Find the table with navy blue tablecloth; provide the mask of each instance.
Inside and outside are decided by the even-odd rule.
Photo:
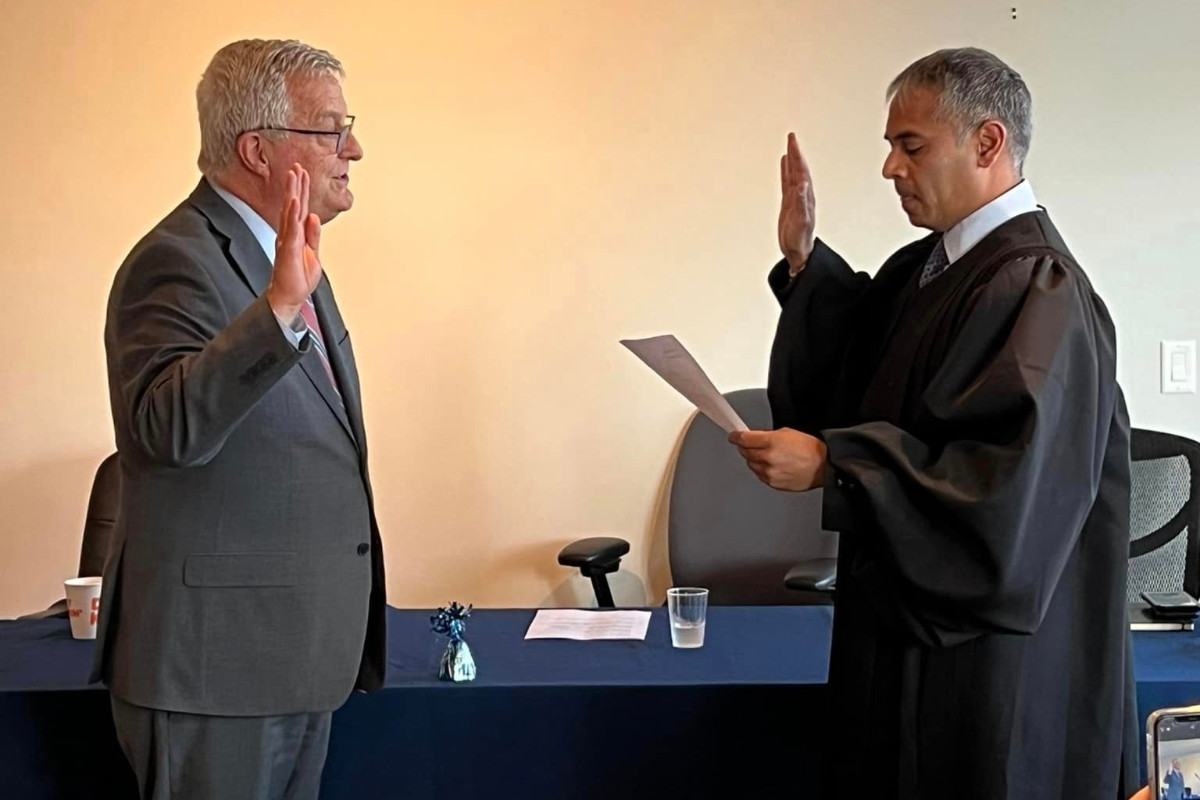
[[[654,609],[645,642],[523,641],[534,610],[476,610],[466,633],[480,671],[474,683],[458,685],[437,681],[437,665],[446,640],[429,632],[429,611],[388,609],[389,667],[385,690],[370,695],[356,694],[335,714],[321,798],[518,798],[522,799],[760,796],[815,797],[832,742],[825,689],[832,618],[829,607],[711,607],[703,649],[673,650],[664,609]],[[66,619],[0,622],[0,798],[133,798],[131,777],[114,739],[106,691],[85,684],[93,643],[71,640]],[[1200,634],[1135,633],[1135,663],[1141,719],[1155,708],[1200,703]]]
[[[705,645],[693,650],[672,649],[665,609],[653,609],[646,641],[523,640],[534,610],[475,610],[465,633],[479,670],[474,683],[454,684],[437,681],[438,662],[447,640],[430,632],[430,611],[388,609],[389,668],[383,692],[354,695],[335,713],[321,798],[414,798],[661,798],[666,795],[708,797],[726,783],[793,796],[821,770],[825,692],[832,613],[830,608],[710,607]],[[72,640],[66,619],[0,622],[0,796],[26,799],[134,797],[130,774],[115,741],[106,691],[85,682],[94,643]]]

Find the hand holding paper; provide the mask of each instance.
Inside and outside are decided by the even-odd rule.
[[[729,441],[738,447],[739,454],[745,458],[749,467],[762,482],[775,489],[797,492],[807,491],[823,485],[825,463],[827,458],[827,448],[823,441],[806,433],[787,428],[773,431],[736,432],[729,435]]]
[[[644,339],[621,340],[621,343],[692,403],[704,414],[727,433],[749,430],[746,425],[716,388],[692,356],[673,335],[663,335]]]

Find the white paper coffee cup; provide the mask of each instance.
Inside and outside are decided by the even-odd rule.
[[[65,580],[65,589],[72,636],[76,639],[95,639],[100,608],[102,577],[86,577]]]

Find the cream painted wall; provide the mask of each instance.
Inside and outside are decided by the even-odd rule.
[[[777,162],[787,130],[797,129],[816,175],[820,235],[869,271],[913,235],[880,173],[885,83],[911,60],[937,47],[971,43],[992,49],[1022,71],[1033,89],[1037,127],[1027,175],[1111,306],[1120,331],[1121,373],[1136,424],[1200,436],[1199,398],[1157,394],[1157,341],[1199,337],[1200,167],[1193,140],[1200,123],[1200,3],[1195,0],[1068,0],[1021,3],[1014,22],[1008,2],[738,2],[649,0],[405,3],[378,0],[169,3],[140,0],[4,0],[0,37],[1,147],[7,176],[0,200],[7,346],[0,382],[6,409],[0,427],[0,617],[34,610],[61,596],[60,581],[73,570],[91,473],[112,446],[101,337],[105,300],[113,272],[133,243],[191,190],[197,178],[194,85],[212,53],[229,39],[288,35],[330,49],[348,65],[346,91],[367,156],[352,174],[357,207],[325,230],[323,256],[354,337],[364,385],[374,484],[387,548],[391,603],[423,607],[455,599],[489,606],[585,601],[587,595],[553,557],[563,542],[584,535],[617,534],[634,542],[617,590],[624,602],[659,601],[664,585],[661,500],[670,460],[689,408],[615,343],[618,338],[674,331],[726,390],[763,384],[776,309],[763,280],[776,255]]]

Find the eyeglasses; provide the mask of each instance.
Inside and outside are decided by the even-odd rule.
[[[299,129],[284,127],[267,127],[251,129],[244,132],[245,133],[256,131],[276,131],[312,135],[337,136],[336,153],[339,157],[343,154],[354,124],[355,116],[348,114],[345,118],[346,122],[342,127],[334,131]]]

